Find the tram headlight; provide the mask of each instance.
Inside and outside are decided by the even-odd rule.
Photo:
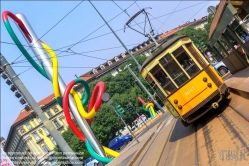
[[[182,109],[182,106],[180,105],[177,107],[180,109]]]
[[[205,76],[203,79],[204,82],[207,82],[207,78]]]
[[[208,87],[212,87],[212,84],[210,83],[207,84]]]
[[[178,100],[174,100],[174,103],[177,104],[178,104]]]

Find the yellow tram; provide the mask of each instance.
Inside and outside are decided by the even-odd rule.
[[[142,75],[156,92],[158,96],[164,103],[168,102],[172,105],[174,109],[168,109],[175,118],[181,118],[184,126],[187,126],[199,118],[211,109],[216,109],[220,105],[218,104],[227,93],[227,88],[222,79],[193,43],[189,37],[185,36],[177,36],[157,47],[145,61],[142,66],[141,73]]]

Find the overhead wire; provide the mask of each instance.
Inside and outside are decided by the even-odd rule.
[[[54,25],[46,32],[45,31],[45,35],[44,33],[36,42],[35,40],[35,43],[33,43],[32,47],[38,40],[39,41],[41,39],[47,34],[55,27],[64,19],[72,12],[82,3],[83,3],[84,0],[83,0],[78,4],[71,10],[61,19]],[[12,64],[22,56],[24,54],[22,54],[18,56],[11,64]],[[26,51],[30,49],[29,47]]]
[[[197,14],[208,4],[211,0],[207,0],[209,1],[205,4],[204,3],[204,7],[203,5],[191,18],[187,21],[189,21]]]
[[[131,17],[126,10],[124,10],[116,3],[112,0],[112,1],[117,7],[123,11],[131,18]],[[133,18],[133,20],[136,24],[138,26],[143,30],[143,29]],[[136,3],[136,0],[133,2]]]
[[[158,29],[159,31],[161,28],[166,22],[170,17],[172,14],[178,7],[182,2],[181,0],[176,7],[175,7],[173,11],[166,19],[163,23]]]
[[[173,12],[167,13],[163,15],[156,17],[155,17],[152,19],[151,20],[157,19],[171,14],[174,13],[184,10],[189,9],[187,8],[191,8],[198,5],[206,2],[206,1],[204,2],[200,2],[200,3],[189,6],[175,11]],[[108,32],[110,33],[106,33],[92,38],[86,40],[82,40],[80,43],[95,39],[111,34],[112,34],[112,32]],[[68,47],[69,47],[75,44],[70,44],[72,45],[68,45],[57,49],[55,51]],[[124,28],[116,30],[114,31],[116,32],[124,30],[122,29]],[[145,23],[143,22],[145,21],[138,23],[139,24]],[[66,51],[60,51],[63,52],[68,52]],[[112,19],[108,21],[109,23]],[[135,25],[130,25],[133,26],[137,26]],[[100,27],[99,27],[100,29],[103,25]],[[133,2],[132,6],[134,4]]]
[[[68,55],[64,55],[60,56],[59,55],[56,57],[61,57],[73,55],[79,55],[88,57],[102,60],[109,60],[107,59],[101,58],[93,56],[85,55],[82,53],[90,53],[95,52],[108,50],[113,49],[120,48],[123,46],[115,46],[117,47],[113,47],[101,49],[94,50],[78,53],[77,53],[71,50],[72,51],[73,54]],[[13,64],[25,63],[29,61],[25,59],[24,59],[19,61],[18,61]],[[51,49],[51,51],[55,51],[64,52],[71,53],[71,52],[58,50]],[[2,42],[0,43],[8,44],[17,45],[14,43]],[[38,47],[23,45],[25,47],[29,47],[38,48]],[[139,44],[131,44],[129,45],[126,46],[132,46],[137,45]],[[47,58],[45,59],[51,59],[51,57]],[[43,49],[45,48],[40,48]],[[39,60],[34,60],[37,61]]]
[[[101,28],[105,25],[107,24],[104,24],[89,34],[78,42],[71,45],[70,44],[70,48],[66,49],[69,50],[76,45],[80,43],[89,36],[91,35]],[[107,22],[109,22],[111,21],[123,13],[125,11],[123,11],[117,15]],[[85,56],[94,58],[98,59],[107,60],[109,59],[98,58],[91,56],[83,55]],[[67,51],[61,51],[61,53],[57,54],[57,56],[64,52],[69,52]],[[132,6],[135,2],[134,2],[129,6],[128,7],[126,10]],[[63,48],[65,48],[64,46]],[[61,49],[60,47],[59,49]]]
[[[30,68],[16,75],[18,75],[19,76],[24,73],[34,68],[32,67],[34,66],[30,66]]]
[[[168,15],[174,13],[184,10],[185,10],[192,7],[196,6],[200,4],[204,3],[206,2],[200,2],[200,3],[186,7],[178,10],[174,12],[172,12],[156,17],[155,17],[152,19],[151,20],[157,19]],[[107,33],[91,38],[86,40],[81,41],[80,43],[95,39],[111,34],[113,33],[111,32]],[[58,50],[68,47],[69,47],[75,44],[71,44],[66,46],[65,46],[55,49]],[[124,28],[116,30],[114,31],[116,32],[124,30],[122,29]],[[145,23],[143,22],[145,21],[138,23],[139,24]],[[134,25],[130,25],[132,26],[136,26],[136,24]],[[109,23],[112,19],[108,21]],[[101,28],[103,26],[102,24]]]
[[[89,36],[91,35],[101,28],[107,24],[104,24],[89,34],[78,42],[70,46],[70,48],[71,48],[80,43]],[[125,11],[123,11],[117,15],[110,20],[106,22],[108,22],[108,23],[123,13]],[[130,8],[135,2],[133,3],[124,10],[126,10]],[[63,48],[65,48],[64,46]]]
[[[89,67],[75,66],[57,66],[60,68],[97,68],[95,67]],[[34,68],[30,65],[24,66],[18,66],[14,65],[11,67],[29,67]],[[56,66],[43,66],[46,67],[58,67]],[[30,70],[30,69],[29,68],[29,70]]]
[[[137,6],[140,10],[142,9],[138,4],[136,1],[138,0],[135,0],[135,2]],[[156,30],[157,34],[159,34],[157,30],[152,23],[152,27]],[[147,13],[153,17],[148,11]]]
[[[153,20],[169,15],[173,13],[179,12],[183,10],[187,10],[186,9],[194,7],[201,4],[205,3],[206,1],[205,2],[201,2],[197,4],[186,7],[178,10],[174,12],[167,13],[163,15],[156,17],[155,17],[152,19],[150,20]],[[112,32],[108,32],[110,33],[107,33],[91,38],[87,40],[82,40],[80,43],[94,39],[105,36],[111,34],[112,34]],[[61,49],[72,46],[73,44],[65,46],[64,46],[60,48],[57,49]],[[123,31],[123,28],[116,30],[115,31],[115,32],[122,31]],[[143,22],[137,23],[140,24],[141,24],[145,22],[144,20]],[[136,26],[136,24],[132,25],[130,26]]]

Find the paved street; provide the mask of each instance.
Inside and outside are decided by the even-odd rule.
[[[221,107],[219,109],[211,111],[200,119],[193,125],[186,127],[182,125],[179,119],[177,120],[167,113],[159,118],[150,126],[150,130],[145,129],[138,138],[140,144],[134,141],[130,144],[122,151],[120,156],[107,165],[109,166],[144,165],[156,166],[161,165],[169,166],[196,165],[223,165],[225,166],[230,164],[235,165],[249,165],[248,155],[249,149],[248,147],[249,143],[249,131],[247,127],[249,124],[248,111],[246,111],[249,105],[249,101],[241,96],[231,93],[228,98],[228,99],[221,103]],[[239,112],[234,111],[235,108]],[[242,104],[235,104],[237,103],[244,103]]]

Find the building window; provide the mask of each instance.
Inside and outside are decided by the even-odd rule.
[[[119,61],[118,57],[116,57],[114,58],[116,62]]]
[[[127,54],[123,53],[120,55],[124,58],[127,56],[125,55]]]
[[[57,120],[54,120],[54,123],[57,128],[60,128],[61,126]]]
[[[37,133],[34,133],[32,134],[37,142],[38,141],[41,139]]]
[[[37,118],[37,121],[40,123],[42,123],[40,118]]]
[[[45,153],[49,153],[50,150],[49,149],[47,146],[48,145],[43,145],[41,146]]]
[[[59,110],[57,107],[54,107],[53,109],[56,114]]]
[[[44,127],[43,128],[43,129],[48,136],[50,134],[48,130]]]
[[[24,134],[26,132],[24,128],[21,128],[20,131],[21,134]]]
[[[32,130],[32,126],[29,124],[31,123],[27,123],[26,125],[29,130]]]
[[[104,65],[100,65],[100,67],[103,71],[105,69]]]
[[[93,74],[94,74],[98,73],[96,69],[94,69],[92,70]]]
[[[47,113],[50,119],[52,116],[53,116],[51,112],[50,111],[49,109],[47,112]]]
[[[111,63],[113,62],[109,61],[107,62],[109,66],[113,64]]]
[[[57,145],[56,140],[55,142],[54,138],[51,138],[52,143],[55,145]]]

